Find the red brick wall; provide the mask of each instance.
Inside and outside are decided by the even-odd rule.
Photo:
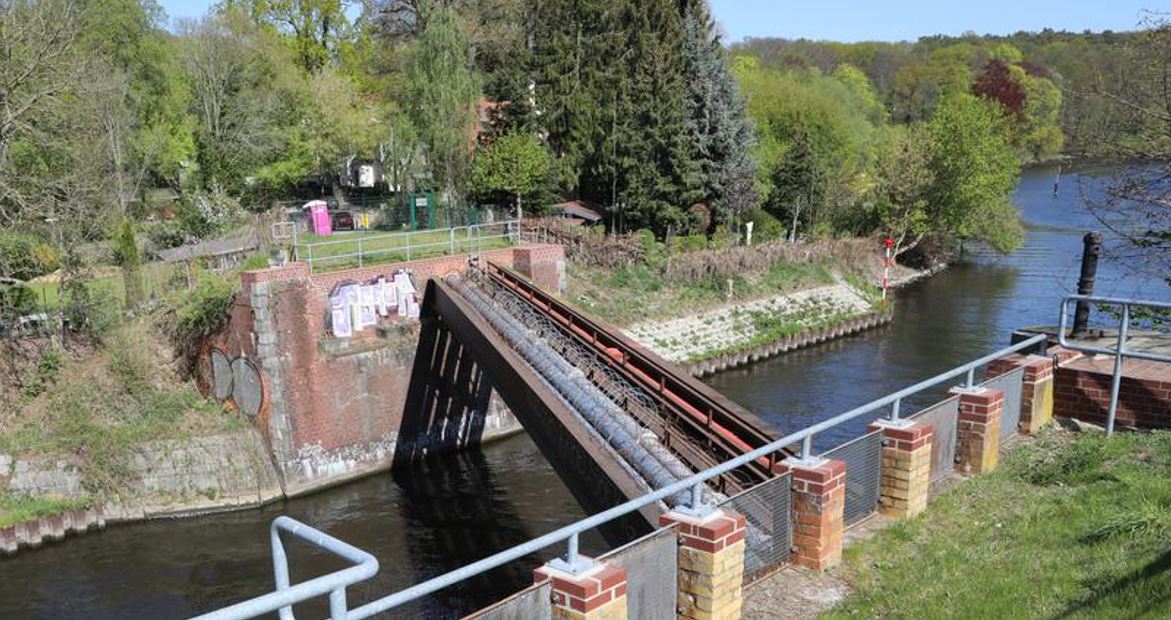
[[[327,329],[329,295],[339,284],[372,282],[403,269],[409,270],[421,295],[427,279],[463,270],[467,256],[453,256],[313,274],[303,262],[242,274],[243,289],[232,310],[228,326],[214,341],[231,358],[241,354],[257,359],[256,312],[251,306],[252,287],[265,282],[272,288],[269,300],[280,372],[277,381],[262,371],[265,394],[279,392],[279,406],[265,406],[255,421],[274,452],[290,494],[389,466],[400,425],[417,342],[418,321],[398,318],[399,330],[390,329],[383,339],[372,327],[343,342],[332,338]],[[485,251],[482,259],[518,269],[546,288],[557,291],[565,266],[562,246],[536,246]]]
[[[1139,360],[1127,360],[1124,367],[1115,422],[1117,426],[1143,428],[1171,428],[1171,364]],[[1095,358],[1081,358],[1057,369],[1054,409],[1056,416],[1075,418],[1098,424],[1105,424],[1109,405],[1114,360],[1109,355]]]

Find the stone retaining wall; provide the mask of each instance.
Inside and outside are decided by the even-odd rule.
[[[707,376],[726,370],[758,362],[778,355],[838,338],[862,332],[891,322],[893,318],[892,314],[872,313],[866,315],[849,319],[832,326],[810,330],[796,335],[784,337],[772,342],[737,351],[721,354],[712,358],[683,365],[690,374],[699,377]]]

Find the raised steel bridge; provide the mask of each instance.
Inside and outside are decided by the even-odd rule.
[[[762,420],[608,326],[572,308],[507,268],[490,263],[471,265],[465,274],[429,281],[420,313],[423,326],[413,384],[423,379],[424,367],[444,364],[437,358],[452,356],[451,347],[430,347],[437,332],[459,344],[457,356],[468,356],[506,404],[587,510],[601,509],[639,497],[777,440],[781,435]],[[772,477],[775,466],[789,454],[777,451],[712,479],[704,491],[705,499],[716,499],[745,490]],[[640,511],[648,523],[657,523],[658,514],[672,507],[690,503],[686,491]],[[433,399],[424,398],[425,390],[410,389],[407,402],[408,415],[430,416]]]

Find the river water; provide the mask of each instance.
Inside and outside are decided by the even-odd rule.
[[[378,578],[350,590],[351,605],[397,590],[552,530],[585,516],[563,483],[527,437],[522,435],[409,471],[378,476],[308,497],[237,513],[119,526],[0,560],[0,618],[177,618],[216,608],[272,589],[267,528],[274,516],[286,513],[373,553],[382,563]],[[785,431],[792,431],[874,399],[1006,345],[1012,328],[1056,323],[1059,297],[1075,289],[1083,233],[1098,224],[1081,206],[1110,169],[1085,164],[1064,172],[1056,198],[1053,194],[1054,167],[1025,170],[1016,198],[1029,231],[1024,248],[1007,257],[972,248],[964,261],[941,274],[898,291],[891,326],[711,377],[708,383]],[[455,617],[531,582],[531,569],[561,549],[554,549],[430,598],[395,615],[406,617]],[[1131,275],[1123,262],[1106,257],[1100,266],[1097,293],[1168,300],[1171,292],[1164,284]],[[336,561],[288,542],[295,582],[341,567]],[[828,447],[859,432],[865,421],[819,436],[817,446]],[[324,605],[297,608],[307,617],[325,616]],[[602,549],[599,537],[583,539],[585,551]]]

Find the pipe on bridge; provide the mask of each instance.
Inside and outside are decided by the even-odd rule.
[[[694,474],[692,470],[660,443],[655,435],[643,427],[590,381],[582,372],[556,353],[525,324],[498,306],[486,293],[456,277],[448,277],[447,282],[476,308],[488,321],[556,392],[569,403],[610,446],[653,488],[661,488]],[[684,506],[690,503],[690,493],[682,492],[670,497],[671,506]],[[709,500],[715,497],[709,492]]]

